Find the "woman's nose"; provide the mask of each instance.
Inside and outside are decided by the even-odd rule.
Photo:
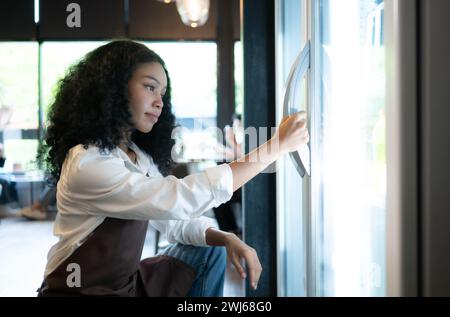
[[[161,96],[159,97],[155,100],[153,104],[158,108],[162,108],[163,106],[163,101]]]

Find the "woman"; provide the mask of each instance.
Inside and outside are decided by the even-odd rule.
[[[171,111],[170,95],[171,89],[169,76],[163,60],[146,46],[130,41],[115,41],[94,50],[70,70],[68,74],[60,83],[59,91],[51,108],[46,139],[39,157],[46,162],[47,168],[57,186],[57,201],[58,211],[54,231],[60,241],[51,248],[39,296],[222,296],[226,253],[244,279],[247,273],[239,261],[245,260],[251,286],[256,288],[261,272],[261,266],[255,251],[234,235],[215,229],[208,219],[201,216],[204,212],[229,200],[232,193],[260,172],[281,154],[294,150],[309,139],[305,125],[299,121],[305,114],[288,117],[284,120],[274,140],[280,140],[280,149],[275,153],[265,155],[263,162],[256,162],[256,151],[246,157],[248,161],[221,165],[181,179],[167,175],[172,164],[171,151],[174,142],[171,137],[175,119]],[[156,257],[140,261],[148,221],[159,230],[166,233],[170,242],[174,243]],[[270,145],[270,141],[259,148],[265,150]]]

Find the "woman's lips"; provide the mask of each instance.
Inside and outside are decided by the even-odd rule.
[[[146,116],[154,123],[156,123],[158,120],[159,116],[149,113],[145,113]]]

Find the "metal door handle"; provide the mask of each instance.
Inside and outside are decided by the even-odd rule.
[[[283,105],[284,108],[283,113],[285,117],[294,113],[294,107],[293,102],[291,95],[296,86],[297,80],[302,80],[305,76],[310,67],[310,45],[309,40],[303,49],[298,56],[293,65],[290,71],[284,96]],[[292,153],[290,153],[294,165],[297,170],[303,178],[306,174],[310,176],[310,149],[307,143],[300,148],[300,150]]]

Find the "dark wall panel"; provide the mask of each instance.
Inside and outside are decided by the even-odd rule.
[[[153,0],[129,0],[129,17],[130,21],[129,28],[129,36],[132,38],[158,40],[215,40],[216,32],[217,0],[211,0],[209,16],[208,20],[203,27],[192,28],[183,24],[177,10],[175,3],[167,4]]]
[[[124,0],[62,0],[40,0],[40,39],[94,39],[121,37],[126,36]],[[81,27],[77,27],[71,28],[66,25],[67,18],[70,13],[66,11],[67,7],[70,3],[76,3],[80,5],[81,11]]]
[[[34,0],[2,0],[0,4],[0,40],[30,40],[36,38],[36,27],[34,21]]]
[[[423,296],[450,296],[450,276],[448,272],[450,265],[450,197],[449,193],[450,183],[450,149],[449,145],[450,127],[449,123],[450,113],[450,91],[449,87],[450,79],[450,38],[448,30],[450,30],[450,21],[448,16],[450,11],[450,0],[421,0],[421,71],[422,75],[421,112],[420,117],[422,121],[421,127],[422,177],[421,183],[422,195],[422,206],[423,288]]]
[[[230,0],[232,3],[232,9],[233,29],[233,37],[236,41],[240,40],[241,32],[241,23],[240,4],[240,0]]]
[[[274,0],[245,0],[243,11],[244,78],[244,128],[255,127],[258,131],[259,127],[275,127],[275,67]],[[247,284],[246,291],[246,296],[277,296],[276,273],[276,184],[275,173],[262,173],[246,184],[243,191],[244,213],[244,241],[256,249],[263,269],[257,290],[252,290]],[[246,153],[251,150],[246,143]]]
[[[232,115],[235,109],[235,95],[234,91],[235,87],[234,76],[234,38],[233,33],[234,29],[233,18],[233,5],[239,1],[233,0],[228,1],[218,1],[218,9],[220,13],[218,16],[217,36],[218,54],[218,83],[217,98],[218,102],[217,121],[217,126],[222,129],[227,125],[232,125]]]

